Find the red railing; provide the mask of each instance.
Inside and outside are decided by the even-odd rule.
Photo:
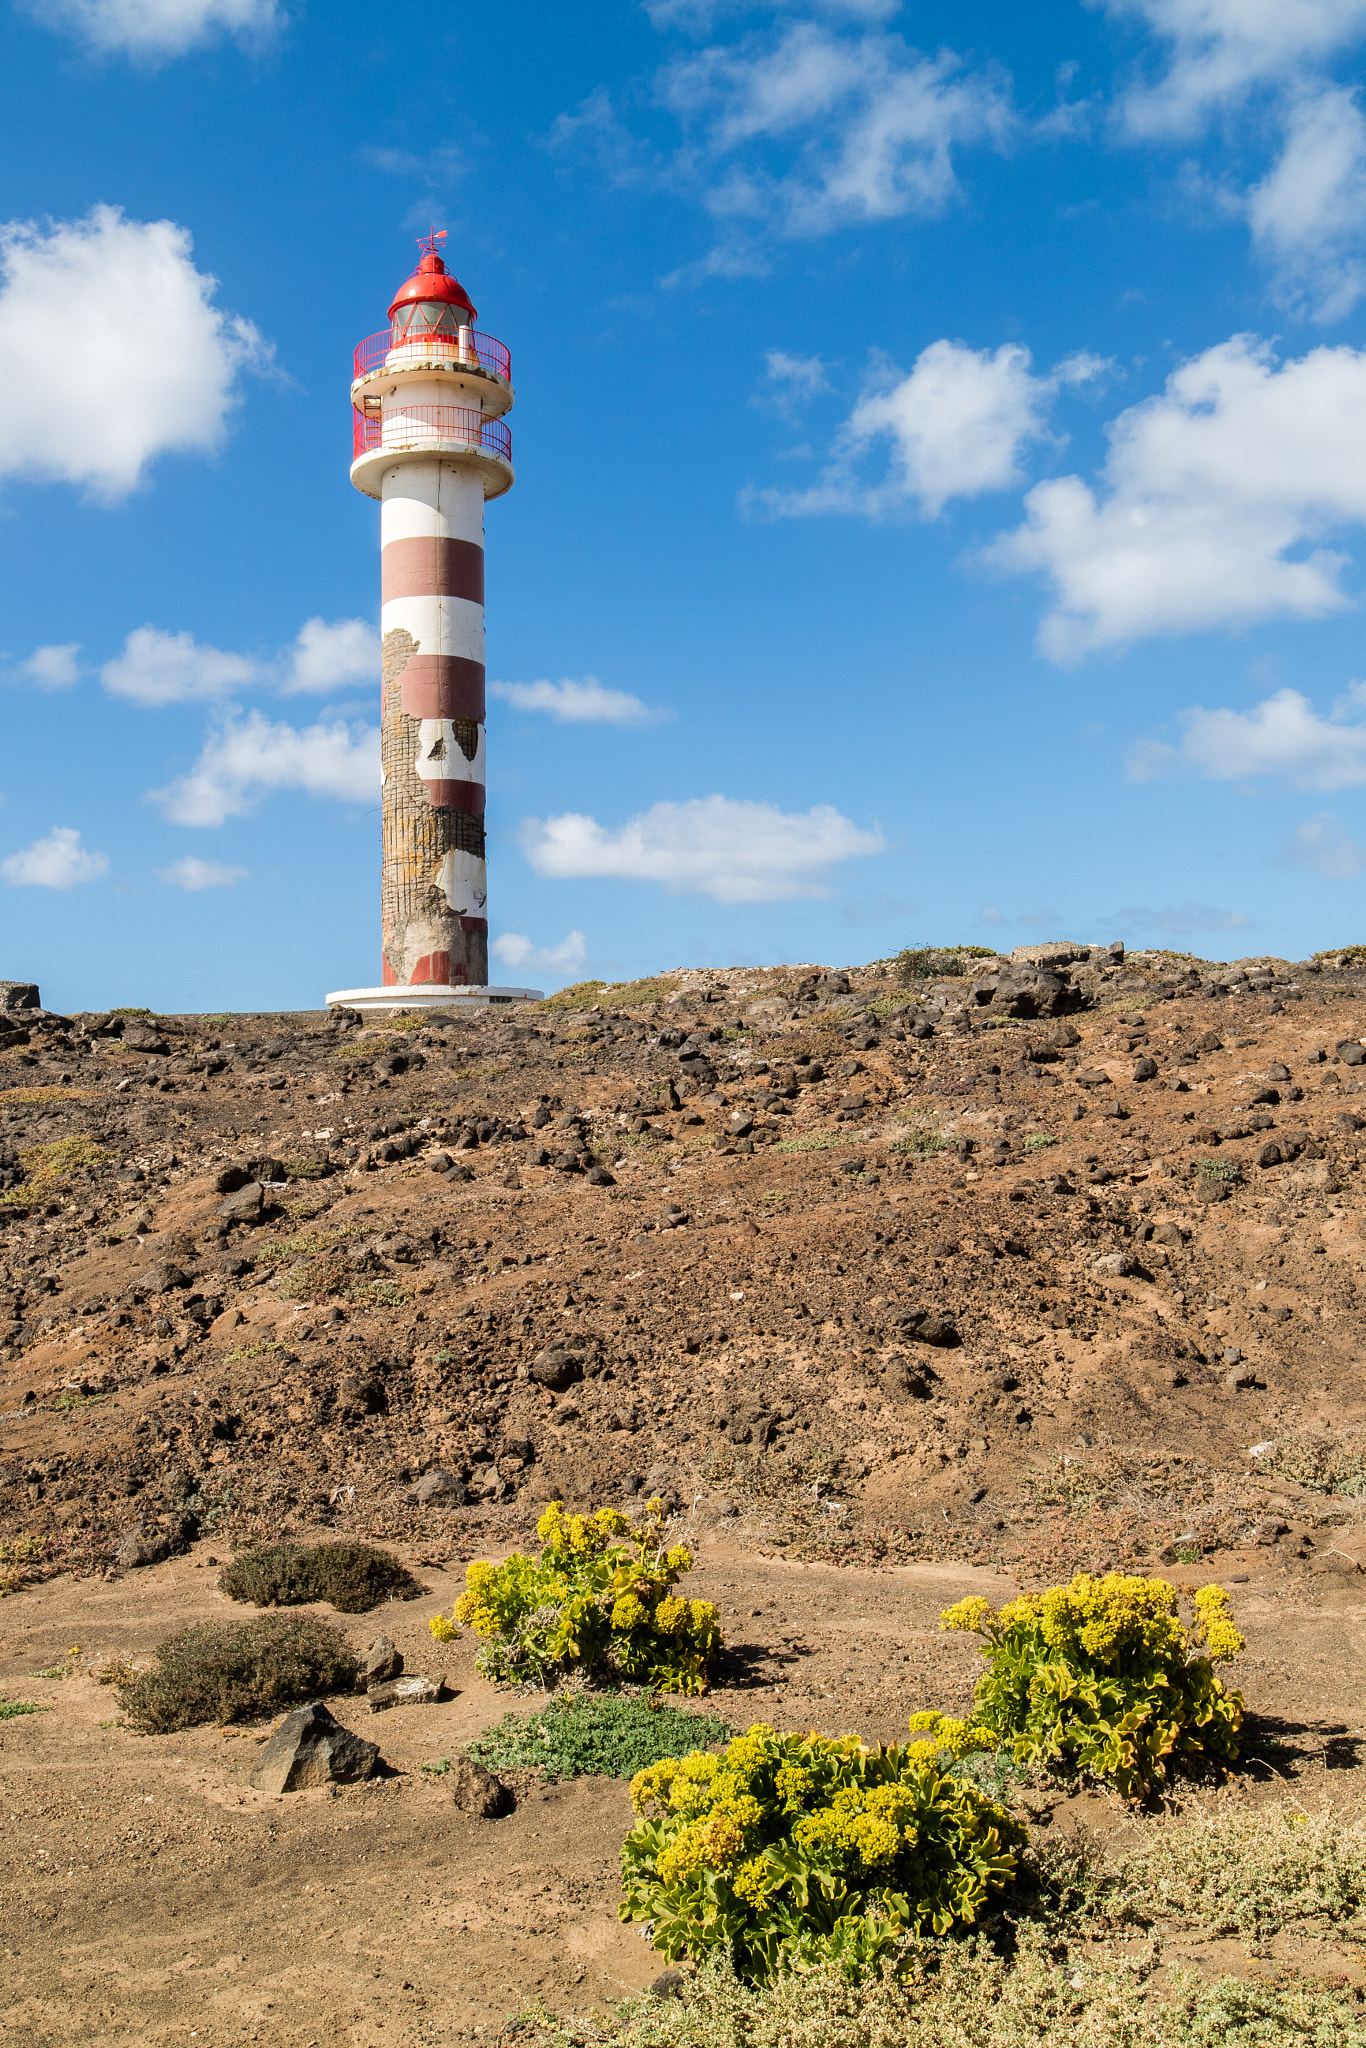
[[[353,408],[353,459],[372,452],[459,446],[477,448],[511,462],[511,434],[502,420],[490,420],[472,409],[453,406],[400,406],[379,415],[366,415]]]
[[[366,377],[388,367],[406,367],[431,361],[474,364],[510,383],[510,352],[500,341],[466,326],[454,332],[418,330],[395,343],[389,327],[364,339],[354,351],[354,378]]]

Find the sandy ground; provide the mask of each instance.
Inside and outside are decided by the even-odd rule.
[[[583,2010],[645,1987],[661,1966],[652,1949],[616,1918],[618,1845],[631,1819],[626,1785],[601,1779],[521,1789],[515,1812],[495,1822],[467,1818],[422,1766],[449,1754],[508,1708],[542,1703],[498,1692],[475,1675],[468,1638],[441,1650],[425,1623],[460,1590],[460,1572],[423,1571],[430,1597],[344,1622],[359,1646],[383,1628],[404,1652],[410,1669],[445,1674],[456,1695],[446,1704],[371,1716],[363,1699],[334,1699],[339,1719],[379,1743],[393,1775],[369,1785],[266,1797],[246,1782],[264,1729],[194,1731],[146,1739],[119,1727],[117,1699],[93,1674],[102,1661],[141,1657],[177,1625],[243,1611],[222,1599],[203,1544],[188,1556],[117,1581],[57,1579],[0,1604],[0,1694],[47,1704],[53,1711],[0,1723],[0,1947],[7,1986],[0,2040],[39,2044],[269,2041],[281,2048],[361,2048],[494,2039],[507,2015],[539,1992],[553,2008]],[[971,1641],[937,1631],[939,1609],[970,1590],[1007,1598],[1015,1582],[991,1570],[922,1565],[870,1571],[757,1557],[706,1540],[688,1589],[718,1602],[733,1652],[712,1704],[738,1727],[756,1720],[897,1738],[915,1706],[964,1707],[977,1666]],[[1295,1797],[1311,1802],[1356,1799],[1366,1601],[1350,1581],[1292,1579],[1274,1564],[1236,1561],[1227,1578],[1250,1646],[1239,1672],[1249,1706],[1292,1745]],[[1056,1804],[1046,1823],[1111,1831],[1126,1824],[1119,1803],[1097,1795]],[[1264,1770],[1229,1797],[1276,1796],[1276,1774]],[[1202,1950],[1209,1967],[1239,1967],[1238,1943]],[[1194,1583],[1202,1574],[1177,1566],[1170,1576]]]

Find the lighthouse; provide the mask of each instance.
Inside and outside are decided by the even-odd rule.
[[[484,506],[512,488],[514,475],[507,415],[515,402],[507,347],[477,329],[475,307],[437,249],[443,230],[422,240],[420,262],[390,304],[387,327],[359,343],[354,356],[352,484],[380,505],[381,586],[382,944],[381,986],[330,992],[328,1004],[365,1009],[435,1008],[535,998],[536,989],[489,987],[485,818]]]

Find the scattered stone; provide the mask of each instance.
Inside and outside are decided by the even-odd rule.
[[[1097,1275],[1119,1278],[1134,1274],[1138,1269],[1137,1262],[1129,1253],[1115,1252],[1100,1257],[1094,1263],[1092,1269]]]
[[[438,1467],[431,1470],[421,1476],[413,1489],[413,1495],[418,1504],[428,1506],[434,1505],[449,1507],[464,1506],[468,1500],[468,1491],[464,1483],[449,1471]]]
[[[241,1186],[220,1203],[218,1213],[223,1220],[230,1223],[254,1223],[260,1220],[265,1199],[264,1190],[259,1183],[252,1181]]]
[[[453,1760],[449,1777],[450,1798],[457,1808],[474,1818],[493,1819],[510,1812],[513,1802],[511,1791],[501,1779],[473,1760],[464,1757]]]
[[[528,1378],[554,1392],[563,1391],[583,1378],[583,1363],[580,1354],[555,1347],[548,1347],[536,1354],[528,1369]]]
[[[683,1972],[675,1968],[668,1968],[657,1975],[651,1982],[649,1989],[651,1994],[662,1999],[682,1997],[686,1988],[687,1978]]]
[[[120,1541],[115,1552],[115,1563],[122,1571],[144,1568],[164,1562],[170,1553],[170,1544],[163,1535],[150,1533],[139,1527],[128,1531]]]
[[[1142,1083],[1156,1078],[1158,1074],[1158,1068],[1156,1063],[1151,1057],[1145,1056],[1137,1060],[1133,1070],[1132,1080],[1136,1083]]]
[[[443,1681],[435,1681],[416,1673],[370,1684],[367,1688],[367,1700],[371,1714],[383,1712],[398,1706],[442,1703],[453,1696]]]
[[[357,1736],[340,1724],[321,1700],[289,1713],[272,1734],[250,1775],[249,1782],[257,1790],[278,1795],[328,1783],[354,1783],[374,1777],[380,1760],[379,1746]]]
[[[1246,1361],[1234,1366],[1225,1376],[1225,1385],[1231,1390],[1239,1390],[1256,1387],[1256,1369]]]
[[[362,1664],[362,1673],[369,1685],[385,1682],[400,1677],[404,1668],[404,1658],[387,1636],[381,1635],[372,1641],[366,1650]]]

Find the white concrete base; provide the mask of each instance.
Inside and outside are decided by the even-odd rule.
[[[543,991],[519,987],[418,984],[407,986],[396,985],[330,992],[325,997],[326,1006],[354,1009],[363,1013],[373,1011],[422,1011],[459,1010],[543,999]]]

